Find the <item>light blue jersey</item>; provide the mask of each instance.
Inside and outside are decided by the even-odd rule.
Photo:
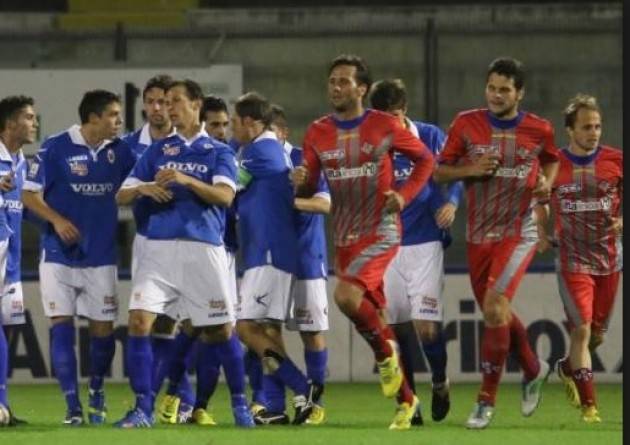
[[[28,191],[42,191],[45,202],[53,209],[71,222],[81,232],[79,241],[71,245],[66,245],[55,232],[52,224],[47,223],[42,227],[41,240],[42,259],[46,262],[57,263],[72,267],[96,267],[117,264],[116,233],[118,221],[118,210],[115,198],[115,194],[133,166],[135,158],[129,146],[119,138],[109,141],[105,141],[95,149],[90,148],[81,134],[79,125],[75,125],[68,130],[47,139],[30,165],[24,187]]]

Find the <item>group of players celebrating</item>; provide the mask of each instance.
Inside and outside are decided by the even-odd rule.
[[[481,358],[482,385],[465,427],[481,430],[493,419],[497,390],[508,352],[514,352],[523,371],[522,415],[532,415],[552,367],[533,352],[524,326],[509,304],[536,251],[556,248],[559,291],[571,329],[569,355],[554,365],[571,401],[585,422],[600,422],[589,353],[601,344],[616,294],[622,261],[621,239],[622,151],[600,144],[602,116],[595,97],[579,94],[570,100],[563,114],[570,145],[558,150],[550,122],[519,108],[525,90],[523,64],[512,58],[497,58],[488,67],[485,91],[487,107],[458,113],[446,135],[436,126],[407,118],[407,90],[399,78],[373,82],[365,62],[356,55],[339,55],[329,65],[327,89],[332,112],[309,125],[301,150],[288,142],[288,123],[282,108],[253,91],[237,99],[231,117],[225,102],[215,96],[205,97],[197,82],[160,75],[149,80],[142,93],[146,123],[137,131],[119,138],[122,125],[120,97],[105,90],[88,91],[79,105],[80,124],[46,139],[34,159],[25,160],[20,147],[35,141],[38,125],[33,98],[12,95],[0,101],[0,274],[4,283],[1,311],[3,325],[24,323],[20,268],[20,230],[23,206],[41,228],[40,286],[44,310],[50,321],[51,363],[68,405],[64,424],[81,425],[86,422],[78,388],[74,316],[85,317],[89,321],[90,353],[88,420],[94,425],[106,422],[104,379],[114,356],[113,322],[118,315],[116,234],[118,205],[132,205],[137,231],[132,248],[132,277],[125,362],[136,405],[113,425],[123,428],[151,427],[155,422],[216,425],[208,406],[223,367],[237,427],[273,424],[322,424],[326,418],[323,396],[327,363],[325,332],[328,328],[326,281],[328,270],[323,214],[330,213],[335,251],[335,301],[373,351],[384,396],[397,399],[391,430],[405,430],[423,422],[413,374],[413,358],[420,345],[430,365],[432,376],[431,416],[435,422],[445,418],[450,409],[450,387],[446,372],[447,355],[441,324],[443,319],[444,251],[451,241],[449,230],[464,192],[467,200],[467,253],[472,288],[484,318]],[[7,395],[8,348],[4,330],[0,329],[0,408],[13,426],[21,421],[10,411]],[[305,373],[286,355],[282,327],[299,332],[304,344]],[[294,416],[290,421],[285,404],[285,387],[293,393]],[[237,290],[235,256],[238,248],[244,273]],[[197,381],[194,393],[186,372],[194,367]],[[166,395],[154,403],[166,379]],[[246,398],[246,381],[251,387],[251,401]],[[554,236],[546,234],[553,217]]]

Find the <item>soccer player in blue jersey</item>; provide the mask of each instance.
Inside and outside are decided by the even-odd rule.
[[[401,247],[385,274],[384,281],[389,321],[398,341],[406,377],[415,393],[414,372],[414,358],[419,338],[432,372],[432,417],[436,422],[444,419],[450,409],[449,384],[446,375],[447,353],[442,331],[443,311],[442,295],[444,283],[444,249],[452,242],[448,229],[454,220],[462,192],[462,182],[454,182],[446,192],[431,180],[401,213],[403,232]],[[393,114],[437,156],[442,147],[446,134],[438,127],[421,121],[411,121],[407,116],[407,90],[401,79],[387,79],[376,82],[371,88],[370,99],[373,108]],[[396,182],[404,182],[414,163],[403,155],[396,153],[394,159]],[[416,425],[423,424],[419,409],[411,422]]]
[[[10,416],[8,426],[14,426],[23,421],[15,417],[10,410],[7,393],[8,364],[8,346],[3,327],[17,325],[25,323],[23,296],[20,271],[21,259],[21,239],[22,205],[21,196],[27,168],[26,162],[21,148],[24,144],[33,143],[37,136],[38,123],[34,108],[34,102],[32,98],[24,96],[11,96],[0,100],[0,200],[2,207],[0,211],[0,283],[3,287],[0,296],[0,409],[6,409]]]
[[[226,207],[230,205],[235,194],[236,166],[233,152],[229,147],[208,136],[199,120],[203,96],[201,88],[194,80],[174,81],[167,90],[167,105],[170,118],[178,133],[153,144],[143,153],[117,197],[119,204],[129,204],[143,195],[152,199],[148,217],[145,248],[138,260],[129,307],[129,333],[127,351],[128,370],[131,386],[136,396],[136,406],[115,425],[124,428],[150,427],[153,423],[153,398],[151,392],[152,352],[149,335],[157,313],[165,313],[169,306],[176,305],[188,325],[181,334],[191,331],[195,336],[186,335],[191,343],[199,335],[197,372],[198,386],[196,405],[207,401],[200,401],[198,389],[206,384],[207,369],[223,365],[231,395],[233,413],[237,426],[252,427],[254,423],[247,406],[242,348],[233,330],[234,313],[228,280],[227,259],[223,241]],[[176,337],[176,351],[184,339],[182,335]]]
[[[293,190],[289,180],[290,163],[276,135],[269,129],[271,116],[269,100],[256,93],[250,92],[240,97],[235,104],[235,112],[231,119],[233,136],[242,146],[239,152],[239,183],[242,188],[238,198],[239,232],[245,273],[240,284],[237,329],[241,339],[249,349],[256,352],[262,362],[263,373],[278,379],[294,392],[295,414],[293,424],[305,423],[322,393],[322,387],[314,383],[309,384],[306,377],[287,356],[281,336],[282,324],[286,318],[292,281],[297,270],[296,263],[298,244],[294,221],[294,203]]]
[[[162,74],[150,78],[145,85],[142,93],[143,101],[143,114],[146,121],[140,129],[122,137],[130,146],[138,158],[151,144],[174,134],[175,130],[168,115],[165,100],[166,89],[174,81],[171,76]],[[159,393],[169,368],[171,358],[173,354],[175,331],[178,316],[177,308],[173,307],[169,313],[158,315],[152,327],[151,338],[154,362],[152,378],[152,390],[154,397]],[[147,207],[151,201],[147,198],[137,200],[133,207],[134,218],[136,222],[136,234],[134,238],[132,249],[132,277],[146,240]],[[178,397],[181,401],[173,416],[173,422],[186,422],[191,416],[194,403],[194,395],[186,373],[183,373],[178,389]]]
[[[77,315],[88,319],[90,338],[89,422],[97,424],[104,422],[106,413],[103,385],[104,378],[110,367],[115,349],[113,326],[118,310],[118,299],[116,290],[117,270],[116,234],[118,215],[115,194],[136,161],[129,146],[117,137],[122,125],[120,97],[108,91],[94,90],[85,93],[79,106],[81,123],[47,139],[30,165],[24,186],[23,201],[26,208],[45,221],[41,231],[41,257],[39,269],[41,294],[46,316],[51,320],[50,340],[52,365],[66,399],[67,412],[64,424],[79,425],[84,422],[82,405],[79,401],[73,318]]]

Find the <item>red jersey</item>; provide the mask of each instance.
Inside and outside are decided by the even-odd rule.
[[[453,164],[466,164],[488,152],[493,152],[500,155],[499,167],[494,175],[478,179],[468,179],[464,181],[467,199],[467,221],[466,240],[472,243],[495,242],[507,237],[522,236],[527,232],[536,236],[535,226],[531,217],[532,192],[536,184],[540,165],[558,161],[558,151],[555,145],[553,128],[550,122],[528,112],[520,112],[516,118],[508,121],[500,120],[492,116],[487,109],[476,109],[459,113],[449,129],[444,148],[440,156],[440,163]]]
[[[332,205],[332,219],[335,245],[339,247],[350,246],[367,237],[377,236],[387,238],[396,243],[400,242],[400,222],[398,214],[391,214],[386,211],[384,191],[395,190],[394,182],[393,151],[398,151],[416,163],[408,180],[397,190],[407,203],[418,193],[432,174],[434,161],[431,153],[421,141],[401,125],[397,118],[389,114],[369,109],[359,118],[349,121],[339,121],[330,115],[321,118],[310,125],[306,133],[303,146],[304,165],[308,170],[312,188],[323,170],[330,189]]]
[[[622,250],[621,235],[617,235],[611,230],[612,218],[620,215],[623,174],[623,156],[621,151],[607,146],[600,146],[592,155],[583,157],[571,154],[567,149],[561,151],[559,172],[553,187],[551,203],[555,216],[555,231],[559,246],[559,258],[561,271],[599,275],[610,274],[622,268]]]

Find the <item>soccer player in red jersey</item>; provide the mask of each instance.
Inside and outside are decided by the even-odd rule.
[[[435,178],[439,183],[464,179],[467,199],[467,253],[472,287],[475,297],[483,312],[484,330],[481,347],[482,385],[474,408],[466,423],[467,428],[486,428],[492,419],[498,385],[508,352],[512,347],[524,372],[521,412],[525,416],[531,415],[539,403],[541,387],[550,371],[548,363],[537,358],[528,342],[526,329],[510,307],[510,302],[536,250],[538,235],[532,204],[535,197],[547,200],[558,168],[558,151],[554,144],[553,129],[549,122],[533,114],[518,110],[524,94],[524,72],[521,62],[511,58],[498,58],[489,65],[485,93],[488,108],[465,111],[458,114],[450,127]]]
[[[565,384],[571,404],[581,409],[583,420],[588,423],[602,422],[597,409],[590,352],[602,343],[617,291],[622,261],[622,245],[621,241],[623,221],[620,211],[622,196],[623,170],[623,156],[620,150],[600,144],[602,129],[601,112],[595,97],[579,94],[570,100],[564,112],[565,125],[569,138],[569,146],[560,151],[560,163],[559,172],[552,189],[551,202],[555,223],[555,236],[558,246],[557,274],[560,294],[571,328],[569,355],[556,363],[556,371]]]
[[[386,268],[397,252],[401,238],[400,212],[422,188],[432,174],[434,163],[431,153],[421,141],[404,128],[394,116],[374,110],[364,108],[362,103],[371,83],[369,71],[361,58],[353,55],[340,55],[332,61],[328,74],[328,97],[334,112],[317,120],[310,125],[305,136],[303,147],[304,167],[294,169],[293,180],[300,195],[311,196],[322,170],[325,175],[331,192],[333,230],[336,249],[335,267],[338,280],[334,294],[337,305],[349,318],[374,351],[384,395],[389,398],[397,395],[398,408],[390,429],[407,429],[419,403],[403,376],[393,334],[384,319],[385,298],[383,292],[383,278]],[[400,152],[416,163],[408,180],[396,191],[394,184],[393,151]]]

